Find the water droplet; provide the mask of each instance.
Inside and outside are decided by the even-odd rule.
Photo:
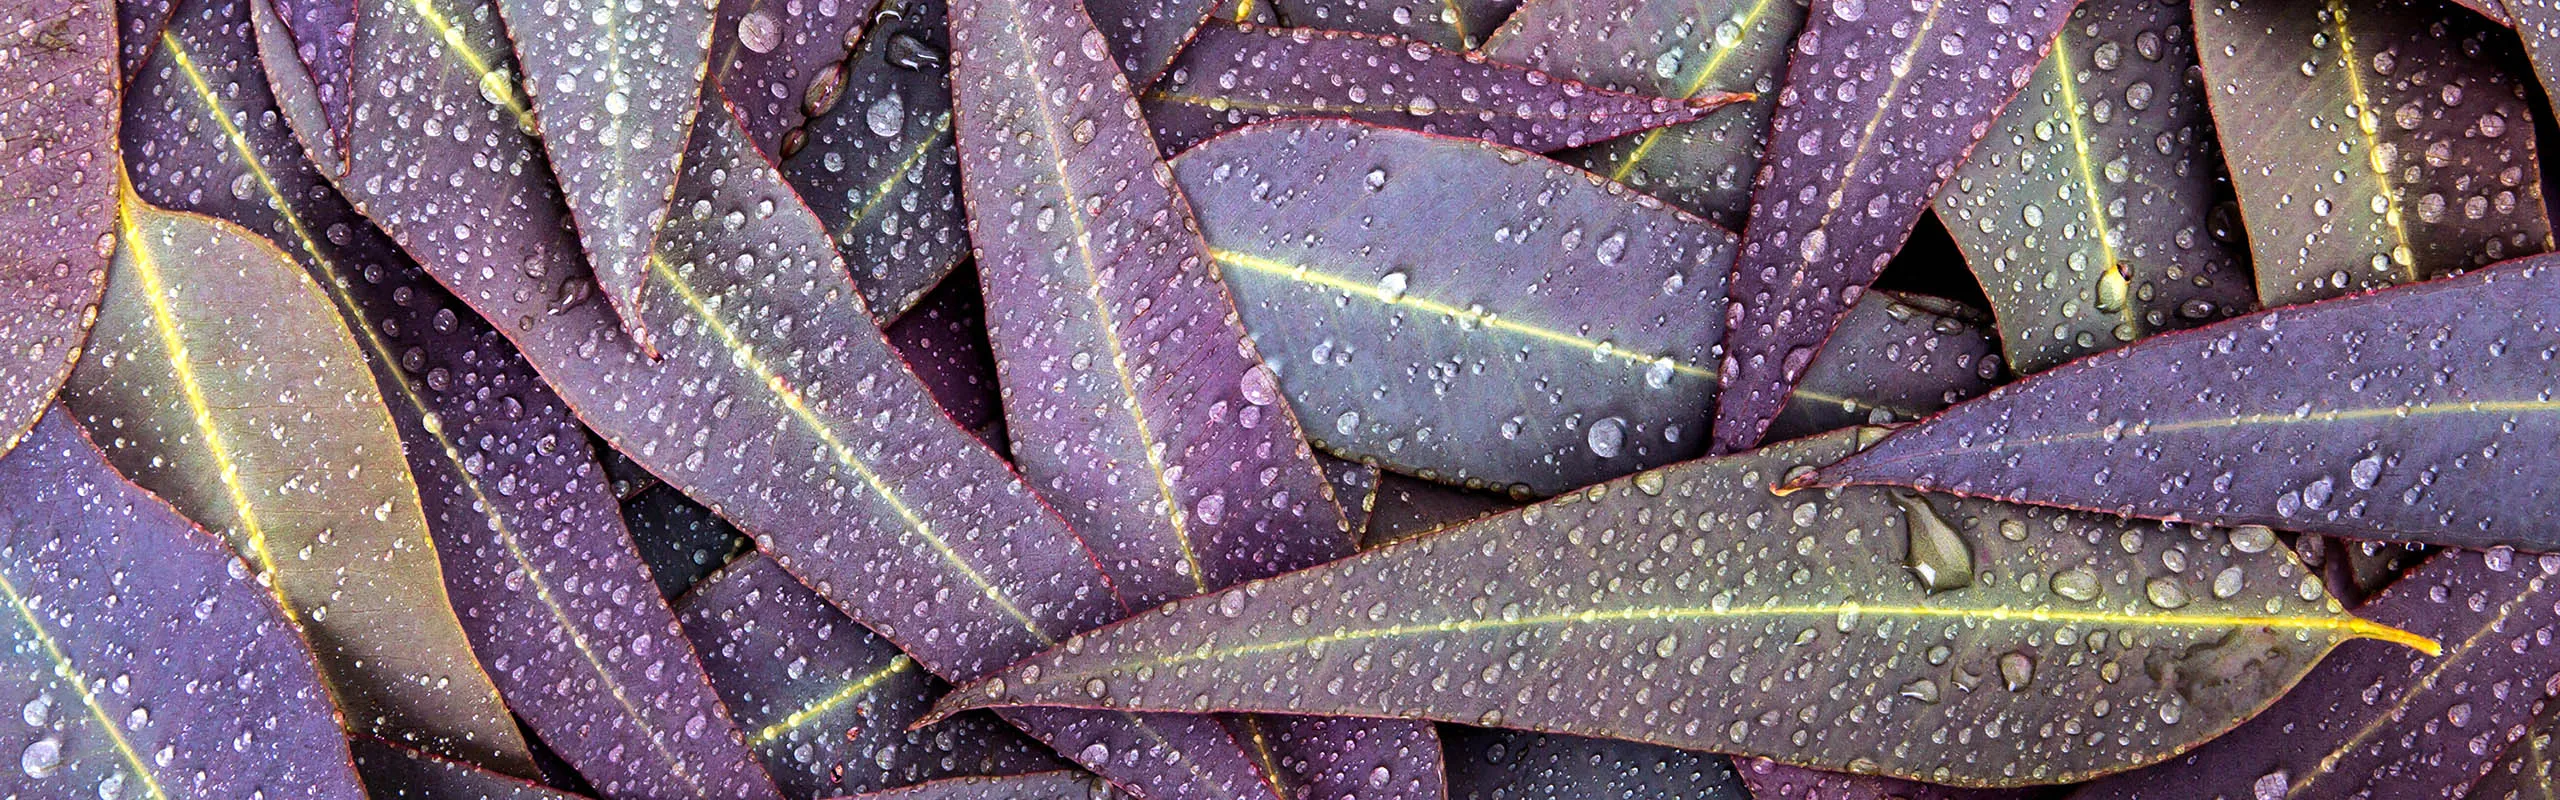
[[[2094,599],[2100,594],[2100,583],[2095,573],[2084,567],[2077,567],[2054,574],[2049,584],[2055,593],[2072,600],[2086,602]]]
[[[1409,275],[1401,269],[1384,273],[1377,282],[1377,295],[1382,302],[1394,302],[1404,297],[1409,286]]]
[[[44,778],[55,774],[63,764],[61,740],[55,737],[48,736],[31,743],[21,753],[21,768],[27,776],[37,778]]]
[[[2272,528],[2261,525],[2243,525],[2231,529],[2229,536],[2233,547],[2241,552],[2254,554],[2264,552],[2275,545],[2278,540]]]
[[[2012,651],[2001,656],[1997,662],[2005,687],[2011,691],[2022,691],[2032,683],[2034,676],[2035,662],[2031,657],[2021,652]]]
[[[1903,511],[1907,537],[1906,566],[1931,593],[1949,591],[1969,587],[1974,581],[1973,558],[1967,541],[1933,509],[1924,498],[1897,493],[1893,498]]]
[[[895,137],[901,132],[903,123],[903,101],[898,93],[893,91],[884,93],[872,101],[866,109],[864,119],[866,128],[876,135],[884,137]]]
[[[756,53],[762,54],[771,53],[780,43],[781,32],[777,21],[768,9],[758,8],[743,17],[739,23],[737,33],[741,45]]]
[[[2145,583],[2145,596],[2154,605],[2160,608],[2172,610],[2184,607],[2191,601],[2184,588],[2176,579],[2169,577],[2155,577]]]
[[[1618,455],[1625,441],[1626,434],[1623,420],[1617,417],[1608,417],[1593,423],[1589,428],[1586,435],[1586,443],[1593,454],[1602,458],[1612,458]]]

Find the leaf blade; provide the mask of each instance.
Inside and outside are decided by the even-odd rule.
[[[0,77],[13,87],[26,87],[10,109],[22,130],[0,141],[0,160],[14,177],[6,186],[6,211],[0,211],[0,246],[10,254],[0,265],[0,307],[9,319],[0,328],[0,412],[0,454],[4,454],[35,425],[68,376],[89,333],[103,291],[114,242],[119,70],[116,34],[118,6],[89,0],[53,0],[22,7],[18,24],[0,39]]]

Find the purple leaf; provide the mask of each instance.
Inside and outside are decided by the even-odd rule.
[[[951,137],[951,100],[947,84],[947,4],[942,0],[902,0],[843,62],[840,99],[800,128],[797,138],[785,136],[783,174],[825,224],[871,311],[885,325],[914,306],[967,256],[966,230],[958,193],[958,168]]]
[[[2225,525],[2258,525],[2359,538],[2483,547],[2504,543],[2544,550],[2560,547],[2560,490],[2517,445],[2560,436],[2560,378],[2548,358],[2560,345],[2560,258],[2538,257],[2418,286],[2256,314],[2080,360],[1961,405],[1794,484],[1887,483],[2007,500]]]
[[[1083,4],[1090,17],[1105,35],[1111,50],[1132,86],[1144,87],[1155,83],[1191,42],[1196,33],[1215,11],[1220,0],[1086,0]]]
[[[1483,491],[1469,490],[1385,472],[1381,477],[1377,500],[1363,540],[1363,549],[1372,549],[1519,507],[1524,504],[1505,496]]]
[[[1521,4],[1519,0],[1242,0],[1238,8],[1250,15],[1253,7],[1266,5],[1291,24],[1308,28],[1393,36],[1457,52],[1477,48]],[[1248,22],[1235,13],[1221,18]]]
[[[1662,127],[1557,154],[1558,159],[1608,177],[1729,227],[1740,227],[1792,42],[1807,17],[1806,0],[1534,0],[1523,4],[1483,47],[1484,56],[1617,91],[1684,99],[1719,92],[1757,95],[1700,120]]]
[[[883,330],[893,348],[924,383],[938,405],[961,427],[1001,454],[1007,452],[998,379],[985,327],[985,313],[977,271],[964,267],[929,294],[916,307]]]
[[[2073,12],[2052,52],[1935,199],[1935,210],[1964,254],[2000,322],[2001,343],[2013,367],[2028,374],[2161,331],[2189,327],[2250,310],[2256,302],[2242,251],[2208,231],[2223,181],[2184,0],[2089,0]]]
[[[1588,797],[1616,800],[1744,800],[1752,797],[1724,757],[1648,744],[1519,731],[1443,726],[1443,738],[1449,743],[1451,800],[1581,800]]]
[[[1328,119],[1271,123],[1218,138],[1177,159],[1174,171],[1206,231],[1210,250],[1286,397],[1326,450],[1436,480],[1531,494],[1548,494],[1699,455],[1714,388],[1712,367],[1733,236],[1721,229],[1586,173],[1495,145]],[[1246,385],[1248,397],[1270,389]]]
[[[2197,7],[2193,21],[2211,101],[2247,225],[2259,300],[2272,307],[2435,277],[2550,248],[2550,227],[2540,190],[2531,111],[2522,81],[2508,71],[2516,52],[2505,32],[2434,0],[2330,1],[2312,7],[2261,0],[2211,0]]]
[[[313,95],[332,136],[341,135],[348,128],[352,71],[351,52],[355,26],[357,0],[267,0],[290,41],[275,43],[290,46],[290,51],[312,83]],[[185,0],[176,0],[182,6]]]
[[[1307,116],[1342,117],[1380,125],[1479,139],[1535,151],[1569,148],[1656,127],[1699,119],[1744,98],[1715,91],[1677,100],[1613,92],[1471,55],[1395,38],[1301,28],[1272,28],[1216,21],[1203,26],[1163,81],[1143,93],[1146,115],[1166,153],[1182,151],[1219,133],[1261,121]]]
[[[1015,776],[954,778],[864,795],[844,800],[1115,800],[1126,797],[1089,774],[1065,770]]]
[[[556,791],[516,777],[489,772],[366,736],[355,736],[348,743],[356,769],[363,778],[370,800],[577,800],[576,796]]]
[[[163,502],[115,473],[65,410],[47,413],[21,445],[0,460],[0,599],[6,603],[0,630],[0,703],[19,712],[0,738],[0,751],[12,756],[8,792],[19,797],[250,797],[345,800],[361,797],[329,696],[296,630],[233,554]]]
[[[2361,609],[2371,619],[2437,639],[2447,648],[2437,656],[2377,642],[2349,642],[2269,710],[2192,753],[2162,765],[2093,784],[2074,795],[2075,800],[2224,797],[2355,797],[2453,800],[2491,768],[2496,756],[2523,732],[2538,703],[2547,702],[2560,669],[2560,597],[2560,556],[2519,555],[2502,549],[2484,553],[2451,551],[2441,554]]]
[[[2361,637],[2432,650],[2434,642],[2346,614],[2273,538],[1877,488],[1775,497],[1771,482],[1847,454],[1879,431],[1860,429],[1657,470],[1308,570],[1189,600],[1088,633],[944,697],[940,709],[1020,705],[1397,716],[1615,738],[1773,758],[1803,765],[1985,787],[2065,782],[2149,764],[2201,743],[2274,701],[2333,646]],[[2110,730],[2127,718],[2149,719],[2137,736],[2044,736],[2046,730]]]
[[[1714,434],[1719,452],[1741,451],[1757,443],[1834,327],[1900,246],[1941,185],[2042,59],[2075,0],[1984,3],[1964,0],[1825,0],[1798,41],[1753,197],[1732,284]]]
[[[844,96],[847,60],[863,37],[874,2],[863,0],[719,0],[709,67],[723,94],[738,106],[751,140],[768,156],[798,150],[784,145],[812,117],[826,115]],[[892,14],[903,5],[893,0],[886,5]]]
[[[1326,478],[1337,506],[1355,534],[1366,529],[1383,472],[1377,466],[1317,453],[1316,459]]]
[[[0,334],[0,454],[4,454],[34,425],[69,374],[96,314],[114,246],[119,71],[117,67],[115,6],[101,0],[37,0],[11,12],[17,23],[0,32],[0,85],[11,87],[10,134],[0,138],[0,167],[11,177],[0,197],[0,253]]]
[[[450,297],[335,194],[282,127],[258,70],[245,1],[200,0],[182,4],[160,56],[133,89],[127,135],[137,192],[263,232],[305,269],[351,332],[397,427],[455,612],[503,696],[551,746],[610,797],[778,797],[744,747],[643,567],[587,441],[566,407],[492,328]]]
[[[672,487],[660,483],[622,502],[623,518],[663,597],[671,601],[739,556],[754,552],[754,543],[735,528]]]
[[[2498,758],[2488,773],[2464,795],[2465,800],[2530,800],[2537,797],[2550,798],[2553,787],[2560,786],[2560,771],[2554,764],[2555,736],[2560,736],[2560,703],[2546,697],[2542,702],[2542,708],[2525,730]]]
[[[2034,792],[2015,790],[1959,789],[1879,776],[1817,771],[1761,759],[1743,759],[1735,766],[1754,800],[2013,800],[2036,796]]]
[[[1145,607],[1349,555],[1358,544],[1274,379],[1248,338],[1199,230],[1096,27],[1068,0],[960,0],[952,5],[953,91],[962,179],[1014,458],[1026,480],[1082,534],[1129,605]],[[1224,719],[1260,765],[1274,794],[1337,797],[1347,790],[1373,797],[1440,798],[1436,741],[1430,727],[1413,723]]]
[[[811,798],[877,790],[951,776],[1032,772],[1064,766],[1048,750],[986,713],[967,714],[922,730],[907,729],[947,687],[886,641],[855,624],[764,556],[749,555],[698,584],[678,605],[686,633],[702,654],[713,681],[741,718],[749,742],[790,798]]]
[[[487,6],[450,2],[367,4],[357,56],[359,83],[386,79],[415,91],[358,94],[356,150],[338,186],[428,269],[507,335],[588,424],[678,489],[709,503],[835,604],[945,678],[972,678],[1124,612],[1089,552],[997,459],[950,424],[872,324],[822,229],[744,134],[723,101],[701,115],[672,218],[648,264],[662,360],[641,353],[594,294],[556,189],[542,177],[537,145],[523,133],[514,94],[479,90],[505,84],[508,49]],[[1245,752],[1212,719],[1023,711],[1012,717],[1059,750],[1163,797],[1218,796],[1260,784]]]
[[[419,497],[397,431],[359,348],[321,286],[269,241],[227,221],[151,207],[128,191],[122,203],[119,247],[94,334],[62,397],[121,471],[231,542],[314,645],[323,675],[355,732],[373,733],[508,772],[532,775],[531,758],[452,610]],[[191,26],[183,8],[172,29]]]
[[[116,0],[114,7],[117,16],[116,37],[119,42],[121,76],[128,80],[135,76],[148,60],[153,50],[159,46],[161,33],[169,18],[177,0]],[[26,18],[33,19],[31,12]]]
[[[667,218],[709,59],[708,47],[715,14],[712,0],[494,0],[509,30],[524,77],[520,83],[494,72],[496,84],[480,87],[483,93],[528,95],[543,143],[593,270],[593,280],[643,351],[656,355],[654,337],[639,306],[655,235]]]
[[[1995,342],[1980,323],[1979,312],[1939,298],[1890,292],[1869,292],[1854,304],[1791,393],[1784,411],[1770,426],[1771,439],[1785,440],[1856,425],[1911,421],[1990,390],[2004,375]]]

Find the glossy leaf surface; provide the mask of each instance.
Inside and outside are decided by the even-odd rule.
[[[2204,0],[2195,7],[2196,34],[2213,111],[2248,227],[2259,298],[2267,306],[2294,304],[2356,291],[2422,280],[2550,249],[2550,226],[2538,185],[2539,169],[2524,87],[2503,65],[2516,62],[2512,41],[2481,20],[2430,0],[2355,3],[2333,0],[2308,5],[2247,0]]]
[[[2464,796],[2466,800],[2548,800],[2560,783],[2560,768],[2555,767],[2555,753],[2560,747],[2560,704],[2546,698],[2542,705],[2543,710],[2531,721],[2523,734],[2500,755],[2486,776],[2472,786]]]
[[[1817,771],[1759,759],[1741,759],[1735,769],[1755,800],[2008,800],[2038,796],[2031,790],[1965,789],[1935,785],[1879,776]]]
[[[525,775],[532,770],[522,742],[448,603],[444,580],[396,430],[355,342],[318,285],[274,245],[236,226],[206,217],[152,208],[128,193],[121,215],[116,265],[89,349],[66,386],[64,399],[121,471],[231,542],[315,645],[322,671],[352,728]]]
[[[655,351],[639,305],[654,236],[667,216],[708,64],[715,0],[494,0],[508,28],[523,74],[520,82],[504,75],[480,90],[485,94],[528,94],[543,145],[593,269],[597,287],[644,350]]]
[[[350,56],[355,29],[356,5],[362,0],[270,0],[270,5],[290,41],[277,43],[288,47],[312,81],[313,97],[332,135],[345,130],[349,124],[352,84],[352,63]],[[168,4],[174,9],[188,5],[184,0],[173,0]]]
[[[577,796],[555,791],[519,778],[480,770],[370,737],[358,736],[348,742],[357,772],[362,776],[370,800],[575,800]]]
[[[985,326],[985,310],[977,273],[964,265],[883,333],[953,421],[1002,454],[1008,453],[999,384]]]
[[[958,165],[953,147],[945,0],[900,0],[842,62],[841,89],[801,129],[799,144],[783,162],[782,172],[826,226],[872,313],[885,325],[919,303],[921,296],[944,280],[968,254],[966,223],[960,207]]]
[[[1443,736],[1448,745],[1452,800],[1579,800],[1583,798],[1612,798],[1616,800],[1741,800],[1752,796],[1724,757],[1648,744],[1519,731],[1443,726]]]
[[[1089,0],[1082,5],[1105,37],[1110,50],[1133,86],[1144,87],[1153,84],[1174,62],[1203,24],[1212,17],[1220,0]]]
[[[724,520],[670,486],[658,484],[622,502],[623,519],[663,598],[671,601],[733,560],[754,550],[754,542]]]
[[[457,614],[501,692],[550,746],[611,797],[776,797],[745,750],[690,650],[681,646],[673,615],[653,592],[582,428],[503,338],[441,289],[331,190],[280,123],[255,61],[246,2],[191,0],[182,4],[158,55],[132,90],[133,124],[126,127],[137,191],[155,201],[229,220],[263,234],[308,271],[351,333],[396,423]]]
[[[1825,339],[1901,244],[1944,181],[2042,59],[2075,0],[1986,3],[1951,0],[1896,2],[1842,1],[1825,3],[1798,37],[1753,198],[1731,287],[1714,436],[1721,453],[1747,449],[1760,439]]]
[[[1846,456],[1870,428],[1647,472],[1514,512],[1312,569],[1191,600],[1086,635],[946,697],[945,709],[1000,703],[1402,716],[1633,740],[1782,759],[1796,764],[1979,786],[2062,782],[2151,763],[2193,746],[2265,707],[2339,642],[2366,636],[2429,649],[2434,643],[2345,614],[2273,539],[1873,488],[1775,497],[1766,488],[1787,474]],[[2096,740],[2039,731],[2101,728],[2126,733]],[[2115,725],[2120,714],[2157,720],[2137,733]]]
[[[738,109],[751,138],[762,152],[779,155],[795,129],[804,144],[808,135],[803,126],[811,117],[825,114],[844,98],[846,61],[861,40],[876,2],[863,0],[719,0],[714,28],[715,36],[709,52],[711,77]],[[890,12],[903,7],[899,2],[889,2]]]
[[[2439,657],[2374,642],[2348,643],[2268,711],[2193,753],[2162,765],[2093,784],[2073,796],[2078,800],[2211,797],[2300,798],[2348,797],[2460,799],[2464,788],[2482,776],[2551,694],[2560,659],[2560,556],[2532,556],[2500,550],[2483,553],[2449,550],[2360,609],[2371,619],[2435,638],[2445,646]]]
[[[0,633],[0,702],[17,711],[0,730],[0,751],[14,756],[6,784],[10,795],[29,798],[114,797],[150,798],[239,797],[350,800],[360,796],[327,690],[296,630],[233,554],[171,507],[118,475],[65,411],[56,408],[0,464]]]
[[[1374,465],[1342,459],[1319,453],[1316,458],[1325,475],[1336,504],[1355,536],[1365,529],[1375,502],[1382,470]]]
[[[954,778],[860,796],[860,800],[1111,800],[1125,796],[1087,774],[1071,771],[1053,771],[1016,776]]]
[[[2229,525],[2254,524],[2343,536],[2483,547],[2501,543],[2553,550],[2560,493],[2514,446],[2560,432],[2560,377],[2548,358],[2560,349],[2560,317],[2550,299],[2560,296],[2560,257],[2538,257],[2420,286],[2256,314],[2082,360],[1965,403],[1802,482],[1896,483],[2018,501]]]
[[[1289,24],[1308,28],[1393,36],[1455,51],[1475,50],[1521,3],[1517,0],[1238,0],[1238,14],[1221,17],[1241,22],[1259,6],[1267,6]]]
[[[1732,234],[1591,175],[1500,146],[1337,121],[1273,123],[1220,138],[1175,160],[1175,171],[1255,341],[1313,441],[1333,453],[1448,482],[1546,494],[1697,455],[1703,448],[1724,282],[1733,253]]]
[[[5,453],[34,425],[70,372],[94,321],[114,247],[119,72],[116,42],[116,6],[102,0],[46,0],[24,4],[11,12],[15,22],[0,34],[0,84],[12,88],[0,110],[10,122],[10,134],[0,138],[0,166],[11,178],[0,200],[0,314],[0,453]]]
[[[2184,328],[2250,310],[2256,302],[2243,251],[2211,233],[2221,155],[2214,140],[2186,4],[2153,0],[2088,0],[2073,11],[2051,53],[1938,195],[1934,204],[1991,302],[2009,364],[2027,374],[2161,331]]]
[[[1394,38],[1300,28],[1271,28],[1218,21],[1204,26],[1164,80],[1144,93],[1146,115],[1166,153],[1177,153],[1224,131],[1267,120],[1305,116],[1344,117],[1374,124],[1479,139],[1535,151],[1569,148],[1659,126],[1696,120],[1739,99],[1715,92],[1677,100],[1614,92],[1467,54]]]
[[[361,143],[341,188],[457,294],[500,328],[590,425],[672,485],[718,510],[840,608],[946,678],[976,676],[1122,611],[1081,543],[993,455],[952,426],[874,328],[822,230],[722,107],[701,115],[673,217],[650,263],[662,358],[652,361],[631,343],[590,289],[556,189],[540,178],[534,143],[522,133],[508,95],[476,91],[508,56],[487,6],[418,2],[362,6],[371,35],[359,39],[359,74],[412,82],[415,92],[359,96]],[[1212,796],[1257,784],[1246,755],[1213,720],[1024,711],[1014,717],[1064,754],[1084,757],[1132,784],[1163,788],[1164,796]]]
[[[1673,98],[1688,98],[1718,92],[1755,95],[1697,121],[1662,127],[1557,154],[1559,160],[1587,169],[1732,228],[1741,226],[1793,39],[1805,23],[1806,0],[1533,0],[1524,3],[1482,47],[1484,56],[1613,90]]]
[[[1915,420],[1990,390],[2005,375],[1996,342],[1982,326],[1978,312],[1938,298],[1889,292],[1868,292],[1856,302],[1809,367],[1767,435],[1779,441],[1861,424],[1882,424]]]
[[[1461,523],[1517,508],[1522,504],[1505,495],[1456,487],[1390,473],[1382,475],[1376,503],[1364,536],[1363,549],[1371,549]]]
[[[907,729],[947,687],[887,641],[858,626],[764,556],[750,555],[702,582],[678,604],[685,631],[745,729],[748,742],[790,798],[813,798],[872,791],[953,776],[1024,773],[1061,768],[1062,761],[988,713],[969,714],[920,730]]]

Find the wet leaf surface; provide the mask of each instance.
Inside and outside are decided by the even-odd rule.
[[[1987,391],[2005,377],[1996,342],[1980,323],[1979,312],[1936,297],[1869,291],[1854,304],[1792,391],[1786,408],[1772,424],[1768,436],[1779,441],[1861,424],[1883,424],[1915,420]]]
[[[1018,776],[954,778],[860,796],[861,800],[1110,800],[1127,797],[1089,775],[1072,771],[1053,771]]]
[[[13,88],[0,110],[10,122],[10,134],[0,138],[0,167],[11,177],[0,197],[0,279],[0,454],[4,454],[34,425],[68,375],[95,318],[114,245],[118,84],[115,7],[101,0],[39,0],[13,10],[14,24],[0,34],[0,84]]]
[[[1395,38],[1299,28],[1271,28],[1218,21],[1205,25],[1162,82],[1143,93],[1147,118],[1166,153],[1178,153],[1220,133],[1257,122],[1294,117],[1342,117],[1378,125],[1479,139],[1539,152],[1574,147],[1656,127],[1700,119],[1740,98],[1712,92],[1675,100],[1600,89],[1509,64]]]
[[[370,800],[574,800],[578,796],[560,792],[514,777],[485,771],[457,762],[450,761],[371,737],[357,736],[348,741],[357,772],[362,776]]]
[[[1350,530],[1355,536],[1366,529],[1376,498],[1383,471],[1376,466],[1342,459],[1319,453],[1316,457],[1330,487],[1335,503],[1347,521]]]
[[[313,643],[321,670],[352,728],[519,774],[531,774],[529,755],[453,613],[421,505],[395,428],[355,341],[320,287],[280,250],[245,229],[206,217],[155,208],[128,194],[123,204],[115,265],[88,351],[66,385],[63,398],[121,471],[231,542]]]
[[[2437,639],[2446,649],[2437,657],[2377,642],[2349,642],[2269,710],[2202,748],[2165,764],[2092,784],[2074,795],[2075,800],[2208,797],[2311,798],[2334,797],[2461,798],[2464,788],[2483,775],[2552,693],[2552,676],[2560,673],[2560,647],[2551,643],[2560,632],[2560,556],[2523,555],[2501,549],[2483,553],[2448,550],[2361,609],[2368,618]]]
[[[1938,0],[1907,2],[1839,0],[1815,13],[1797,40],[1753,198],[1732,285],[1714,433],[1718,452],[1743,450],[1758,442],[1832,329],[1898,249],[1941,185],[2043,58],[2074,0],[1985,3]]]
[[[1014,460],[1027,481],[1081,534],[1127,604],[1145,607],[1349,555],[1358,545],[1273,376],[1245,332],[1206,243],[1097,31],[1070,2],[961,2],[952,6],[953,86],[963,183]],[[1375,798],[1440,796],[1437,740],[1428,725],[1328,720],[1223,720],[1279,796],[1340,796],[1348,787]]]
[[[753,552],[755,543],[734,527],[672,487],[660,483],[622,502],[623,518],[662,596],[671,601],[739,556]]]
[[[828,113],[844,96],[845,61],[862,39],[876,2],[872,0],[719,0],[709,56],[712,76],[727,98],[738,107],[751,140],[767,155],[781,154],[784,141],[812,117]],[[891,0],[889,10],[902,4]]]
[[[2502,543],[2556,549],[2553,485],[2509,450],[2560,426],[2551,356],[2560,350],[2560,324],[2548,301],[2560,291],[2560,258],[2537,257],[2426,285],[2256,314],[2075,362],[1963,404],[1799,483],[1896,483],[1970,495],[2228,525],[2252,524],[2351,537],[2482,547]]]
[[[352,333],[401,437],[457,615],[502,693],[548,744],[612,797],[775,797],[774,790],[742,747],[691,651],[681,645],[672,613],[646,586],[647,576],[582,427],[497,332],[456,302],[338,197],[281,126],[256,65],[247,4],[238,0],[189,0],[173,20],[159,54],[131,92],[135,124],[126,127],[137,191],[150,199],[234,222],[263,234],[304,268]]]
[[[344,131],[349,124],[352,83],[352,63],[350,53],[355,32],[356,0],[270,0],[270,5],[290,40],[274,44],[288,47],[312,82],[313,96],[331,132]],[[186,6],[186,0],[172,0],[171,7]]]
[[[896,0],[844,62],[841,88],[801,129],[800,145],[783,161],[782,173],[826,226],[872,313],[885,324],[919,303],[921,296],[944,280],[967,255],[966,223],[960,207],[957,157],[953,149],[946,29],[947,3],[942,0]]]
[[[1723,108],[1701,120],[1658,128],[1557,154],[1557,159],[1600,174],[1734,229],[1741,226],[1793,39],[1804,24],[1808,4],[1803,0],[1533,0],[1523,4],[1481,49],[1485,56],[1617,91],[1684,99],[1714,92],[1754,94],[1753,99]]]
[[[308,650],[237,557],[162,501],[119,476],[73,421],[73,414],[58,408],[41,419],[26,440],[0,461],[0,599],[7,603],[0,661],[0,703],[18,711],[0,729],[0,754],[15,762],[8,775],[9,794],[25,797],[252,797],[350,800],[360,796],[333,710]]]
[[[2526,727],[2524,733],[2499,756],[2489,772],[2464,795],[2465,800],[2548,800],[2560,783],[2560,770],[2555,769],[2554,752],[2560,745],[2554,738],[2560,735],[2560,703],[2546,698],[2542,703],[2542,709]]]
[[[1583,798],[1611,798],[1615,800],[1741,800],[1752,797],[1724,757],[1654,745],[1550,734],[1443,725],[1442,732],[1448,748],[1452,800],[1579,800]]]
[[[2089,0],[2073,11],[2050,55],[1935,199],[1935,206],[1991,302],[2009,364],[2027,374],[2161,331],[2186,328],[2249,310],[2256,304],[2244,251],[2211,233],[2208,223],[2218,203],[2219,163],[2186,3],[2154,0]]]
[[[949,423],[872,325],[824,232],[722,107],[700,116],[672,217],[649,268],[662,359],[641,354],[593,294],[555,189],[541,178],[510,94],[477,92],[507,60],[504,42],[486,6],[417,1],[363,6],[370,35],[359,40],[359,81],[389,81],[410,91],[359,94],[360,142],[342,189],[462,298],[498,326],[591,426],[679,490],[706,501],[824,596],[942,677],[971,678],[1122,612],[1106,580],[1074,535],[991,454]],[[1245,752],[1213,720],[1026,710],[1012,717],[1061,752],[1167,797],[1216,796],[1259,784]]]
[[[1176,159],[1175,169],[1250,332],[1312,440],[1328,451],[1439,481],[1545,495],[1700,454],[1710,405],[1723,283],[1733,251],[1732,234],[1591,175],[1500,146],[1337,121],[1278,122],[1221,138]]]
[[[1521,5],[1520,0],[1239,0],[1239,9],[1249,14],[1263,4],[1289,24],[1308,28],[1395,36],[1445,49],[1463,51],[1477,48]],[[1235,14],[1220,17],[1238,22],[1249,21]]]
[[[764,556],[750,555],[702,582],[677,605],[685,630],[746,732],[747,741],[790,798],[815,798],[878,790],[953,776],[1025,773],[1060,768],[1065,765],[1041,745],[981,711],[918,730],[907,729],[947,687],[893,645],[855,624]]]
[[[1755,800],[2020,800],[2049,794],[2027,790],[1954,788],[1880,776],[1817,771],[1760,759],[1739,759],[1735,769]]]
[[[508,28],[522,74],[483,82],[482,93],[523,93],[529,97],[540,135],[601,291],[629,333],[654,354],[655,345],[638,306],[655,235],[667,216],[707,68],[716,0],[494,0]]]
[[[2248,228],[2259,298],[2267,306],[2288,305],[2367,289],[2422,280],[2550,249],[2550,227],[2538,184],[2539,169],[2524,86],[2502,66],[2516,62],[2513,41],[2480,20],[2430,0],[2353,3],[2336,0],[2310,5],[2242,0],[2206,0],[2195,7],[2196,36],[2212,107]]]
[[[176,0],[115,0],[112,7],[116,17],[114,24],[120,57],[121,75],[128,78],[138,71],[158,44],[159,33],[166,23]],[[61,4],[67,6],[84,5],[75,2]]]
[[[985,326],[985,311],[977,271],[964,266],[918,303],[917,307],[883,330],[890,343],[921,380],[951,420],[1003,455],[1009,453],[998,380]]]
[[[1466,489],[1385,472],[1381,477],[1377,500],[1363,540],[1363,549],[1372,549],[1449,526],[1516,508],[1523,504],[1503,495]]]
[[[1153,84],[1174,62],[1203,24],[1213,17],[1220,0],[1089,0],[1082,5],[1105,37],[1109,47],[1132,85],[1141,87]]]
[[[1623,739],[1770,757],[1805,765],[1978,786],[2064,782],[2156,762],[2197,744],[2265,707],[2338,643],[2365,636],[2425,649],[2434,643],[2345,614],[2272,538],[1881,489],[1775,496],[1766,488],[1788,474],[1839,458],[1876,430],[1861,429],[1636,475],[1542,504],[1328,565],[1202,597],[1093,632],[946,697],[946,710],[998,703],[1401,716]],[[2119,737],[2046,736],[2042,731],[2102,729]],[[2115,721],[2149,719],[2138,732]]]

